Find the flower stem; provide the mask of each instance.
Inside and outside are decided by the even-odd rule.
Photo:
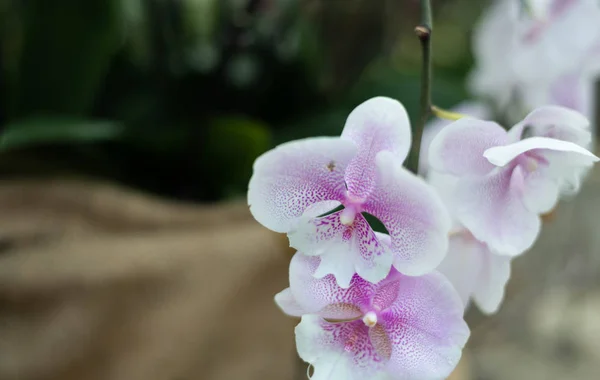
[[[418,173],[419,161],[419,156],[422,136],[425,125],[431,113],[431,81],[432,75],[431,52],[432,18],[431,5],[430,0],[421,0],[421,23],[415,28],[415,32],[420,41],[422,54],[421,84],[420,105],[420,117],[416,126],[412,146],[411,163],[410,168],[414,173]]]

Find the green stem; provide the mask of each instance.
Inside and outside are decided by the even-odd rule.
[[[420,116],[414,132],[412,148],[412,158],[410,168],[414,173],[418,173],[420,148],[424,127],[431,113],[431,81],[432,75],[431,52],[432,18],[431,5],[430,0],[421,0],[421,20],[420,25],[415,28],[415,32],[421,43],[422,58],[421,81],[420,108]]]

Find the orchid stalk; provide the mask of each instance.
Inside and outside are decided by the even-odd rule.
[[[433,28],[431,5],[430,0],[421,0],[421,23],[415,29],[415,33],[419,39],[421,47],[422,60],[421,77],[420,102],[420,113],[419,122],[415,128],[415,132],[412,156],[413,160],[411,167],[414,173],[418,173],[420,154],[420,149],[423,132],[428,119],[431,113],[432,103],[431,98],[432,76],[432,71],[431,52],[432,54],[431,40]]]

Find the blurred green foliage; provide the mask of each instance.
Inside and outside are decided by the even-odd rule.
[[[418,21],[418,5],[416,0],[73,0],[1,0],[0,5],[0,163],[0,176],[45,175],[70,173],[104,177],[170,197],[207,201],[243,195],[256,157],[276,144],[301,137],[339,134],[349,111],[370,96],[387,95],[403,101],[414,121],[417,110],[420,50],[411,30]],[[468,33],[481,7],[468,0],[433,1],[436,16],[434,102],[447,108],[467,97],[462,84],[471,63]]]

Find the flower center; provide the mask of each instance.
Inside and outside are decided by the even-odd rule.
[[[355,208],[353,207],[347,207],[341,212],[340,217],[340,221],[342,224],[347,226],[352,225],[355,219],[357,213]]]
[[[343,204],[345,208],[342,211],[340,215],[340,221],[342,224],[347,226],[352,225],[356,217],[356,215],[362,211],[362,204],[366,201],[362,198],[355,197],[348,193],[345,200]]]
[[[530,151],[520,155],[519,162],[522,168],[528,173],[531,173],[535,171],[542,165],[545,165],[549,162],[538,152],[534,151]]]
[[[370,311],[366,313],[363,318],[363,323],[364,321],[365,325],[371,328],[375,326],[377,323],[378,318],[376,313],[372,311]]]
[[[536,159],[534,158],[529,158],[527,161],[526,167],[527,171],[531,172],[535,171],[538,167],[538,163]]]

